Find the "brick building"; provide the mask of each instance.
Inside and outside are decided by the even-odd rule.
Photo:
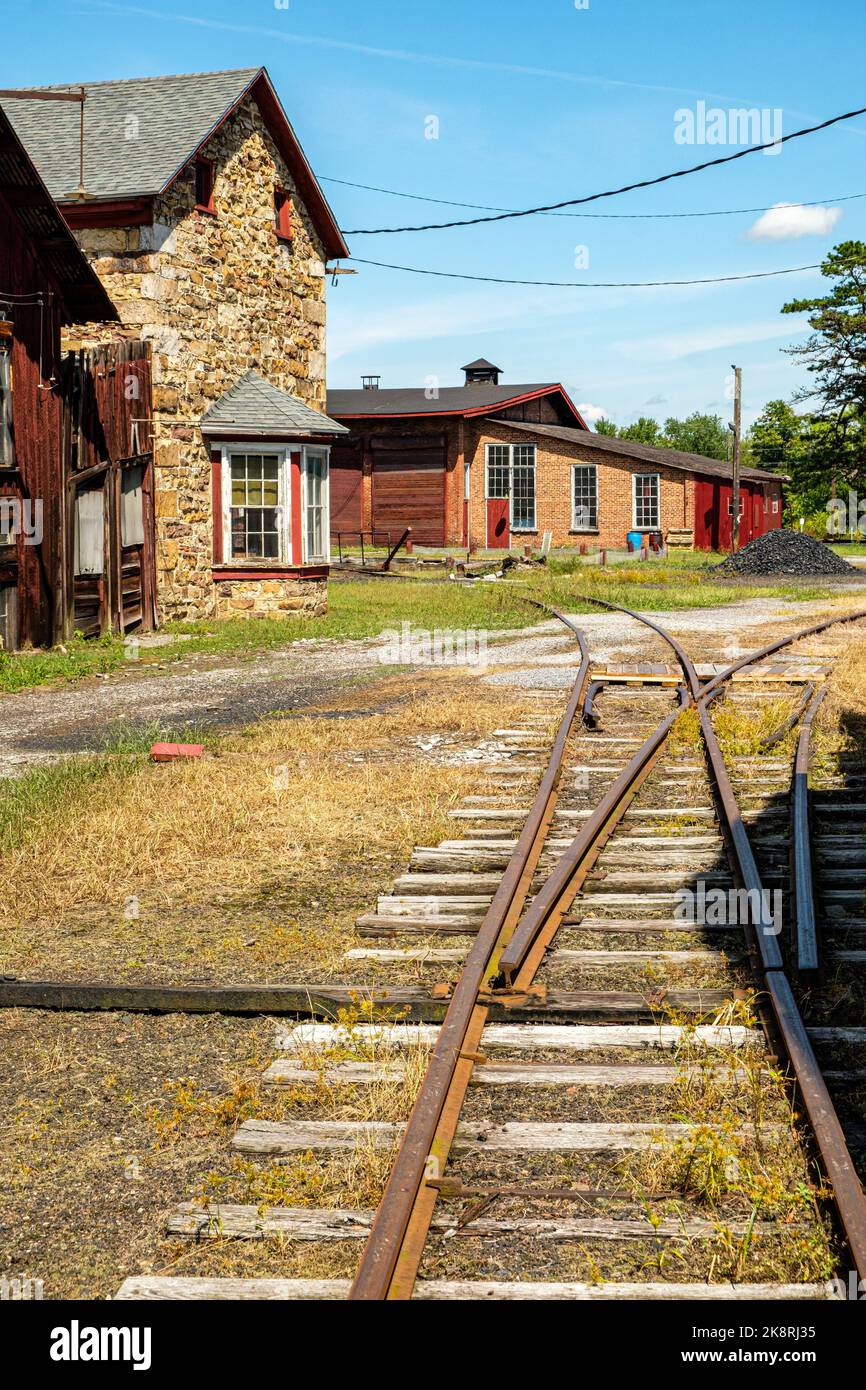
[[[204,617],[219,612],[315,611],[325,600],[329,529],[318,524],[326,507],[329,445],[345,431],[325,416],[325,266],[348,249],[264,68],[257,69],[85,84],[83,172],[79,166],[79,107],[36,99],[11,102],[9,117],[116,308],[122,325],[113,334],[150,341],[153,367],[153,442],[157,520],[156,568],[161,612],[168,617]],[[228,413],[209,418],[230,425],[233,406],[242,405],[244,429],[203,432],[202,419],[225,397]],[[82,321],[70,331],[81,342],[104,341],[107,331]],[[261,422],[248,416],[258,401],[263,411]]]
[[[328,413],[352,431],[332,452],[332,533],[363,529],[396,535],[409,524],[418,544],[496,548],[538,543],[549,530],[554,547],[623,548],[629,532],[690,531],[698,549],[724,549],[731,544],[731,468],[727,463],[665,448],[656,448],[592,433],[560,384],[501,385],[499,368],[481,358],[463,368],[465,385],[438,389],[432,397],[423,389],[380,389],[370,377],[362,390],[333,390],[328,393]],[[741,543],[782,524],[781,477],[764,470],[741,469]]]

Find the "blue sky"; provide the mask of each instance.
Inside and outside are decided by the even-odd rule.
[[[866,103],[862,71],[866,10],[861,0],[835,0],[833,6],[778,0],[668,0],[654,4],[633,0],[552,0],[422,4],[381,0],[280,1],[178,0],[178,5],[77,0],[1,0],[0,84],[7,86],[266,65],[343,228],[440,221],[473,213],[341,186],[339,179],[459,201],[517,208],[574,197],[686,166],[738,147],[679,144],[674,139],[678,110],[751,107],[780,112],[784,133]],[[804,375],[781,350],[803,332],[802,322],[778,312],[785,299],[819,289],[817,270],[763,281],[657,289],[556,289],[462,283],[361,266],[329,292],[329,383],[356,386],[362,372],[381,373],[383,385],[458,384],[461,364],[482,354],[499,363],[508,382],[562,381],[574,400],[625,423],[641,414],[684,415],[695,409],[730,414],[726,383],[732,361],[743,366],[745,423],[772,397],[790,397]],[[823,210],[773,215],[756,227],[760,214],[676,219],[541,217],[448,231],[349,238],[356,256],[448,271],[529,279],[627,281],[730,275],[815,264],[837,240],[866,237],[866,199],[838,200],[866,191],[866,117],[781,149],[591,207],[592,213],[681,213],[821,200]]]

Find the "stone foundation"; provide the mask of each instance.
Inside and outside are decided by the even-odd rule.
[[[214,587],[215,599],[214,615],[218,618],[259,617],[284,617],[291,614],[307,617],[322,616],[327,610],[327,578],[303,578],[294,576],[269,579],[216,579]]]

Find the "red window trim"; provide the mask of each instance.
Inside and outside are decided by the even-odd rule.
[[[292,226],[292,216],[293,206],[292,199],[286,189],[278,185],[274,189],[274,222],[277,239],[290,245],[295,237]]]
[[[199,155],[194,161],[194,184],[196,192],[198,192],[199,172],[207,174],[207,181],[208,196],[207,201],[201,201],[196,197],[195,207],[197,211],[212,215],[215,215],[213,195],[214,185],[214,159]]]

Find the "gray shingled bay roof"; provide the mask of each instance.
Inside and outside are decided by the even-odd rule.
[[[549,437],[596,451],[615,454],[659,467],[665,467],[708,475],[730,480],[733,476],[731,463],[670,448],[650,446],[635,441],[543,423],[535,424],[506,419],[498,420],[494,418],[491,422],[508,428]],[[787,475],[743,466],[739,472],[743,480],[773,480],[779,482],[789,481]]]
[[[330,436],[348,434],[346,427],[265,380],[254,371],[249,370],[221,398],[208,408],[201,420],[201,430],[207,434],[241,434],[248,436],[276,439],[315,435]]]
[[[251,69],[78,84],[57,84],[36,91],[64,91],[85,89],[85,187],[91,196],[117,198],[155,195],[164,189],[194,152],[245,93],[263,69]],[[79,132],[80,110],[79,103],[9,100],[6,113],[52,195],[59,201],[67,200],[79,182]]]

